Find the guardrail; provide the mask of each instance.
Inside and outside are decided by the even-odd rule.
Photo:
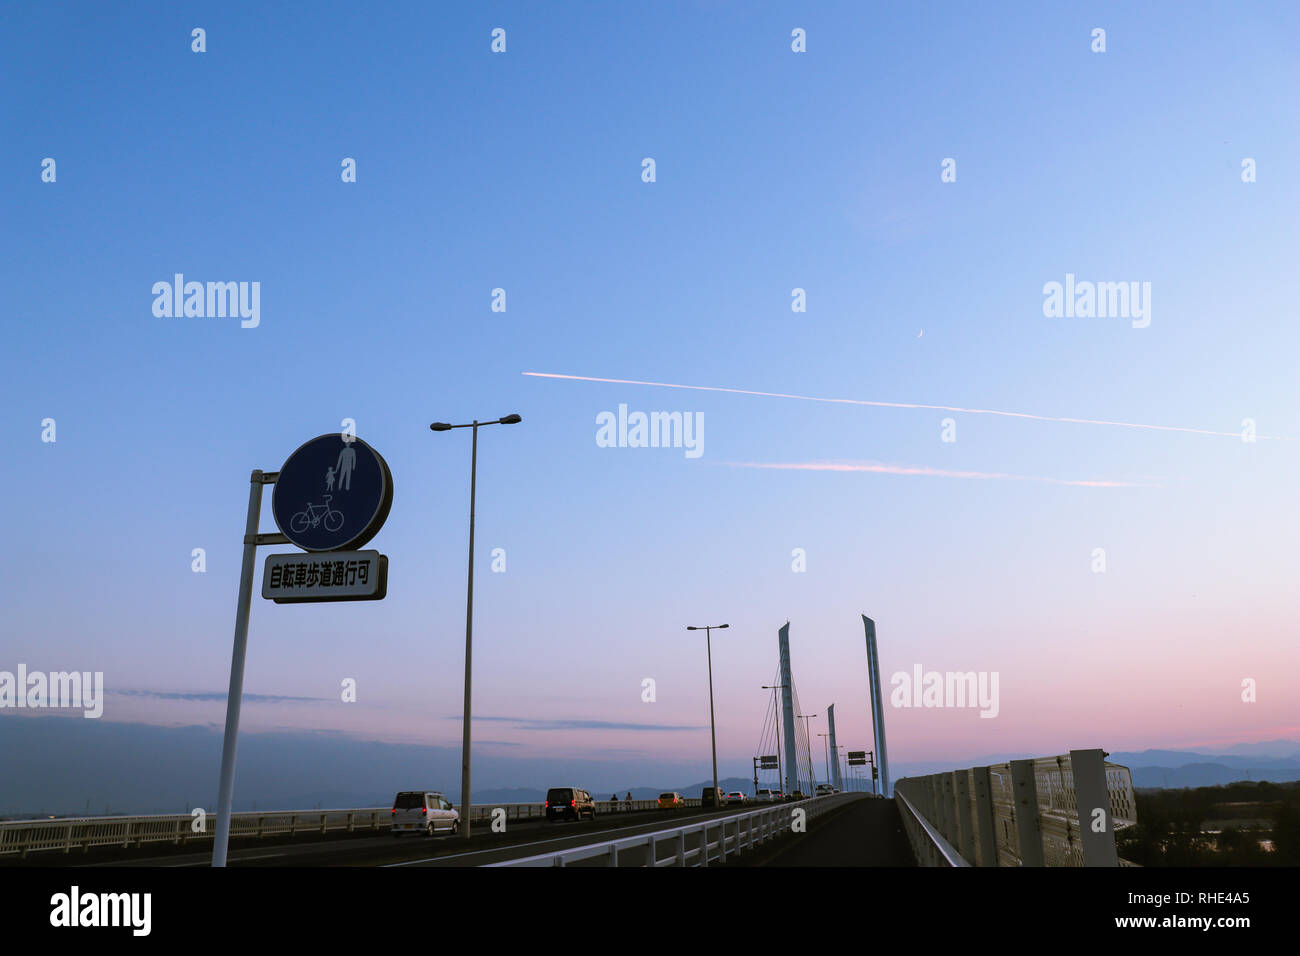
[[[842,793],[787,803],[773,804],[760,809],[619,839],[486,865],[490,867],[561,867],[589,861],[590,865],[620,867],[620,852],[642,850],[640,867],[701,866],[726,862],[729,855],[736,855],[791,831],[794,810],[803,810],[805,821],[813,819],[851,800],[869,798],[865,793]],[[670,844],[670,852],[660,857],[659,852],[662,844]],[[694,836],[698,846],[687,846]]]
[[[193,831],[196,818],[189,814],[65,818],[0,822],[0,855],[17,854],[23,859],[31,851],[60,850],[65,853],[103,846],[131,847],[152,843],[184,844],[213,838],[214,815],[208,814],[202,831]],[[386,831],[391,817],[391,807],[354,809],[232,812],[230,835],[231,839],[362,830]],[[504,810],[507,821],[542,819],[545,815],[545,803],[477,804],[470,807],[471,823],[490,823],[496,809]],[[657,800],[597,801],[597,813],[604,815],[657,809]],[[698,798],[684,800],[687,807],[699,807],[703,801]]]
[[[923,866],[1134,866],[1116,855],[1115,831],[1136,823],[1136,802],[1129,768],[1106,762],[1103,750],[1077,750],[1061,756],[1026,760],[898,780],[893,790],[917,863]]]

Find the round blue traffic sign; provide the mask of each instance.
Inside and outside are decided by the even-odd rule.
[[[331,433],[311,440],[292,453],[283,465],[275,482],[272,501],[273,517],[279,529],[292,543],[310,553],[360,548],[373,538],[385,522],[392,504],[393,486],[391,473],[382,456],[356,436]]]

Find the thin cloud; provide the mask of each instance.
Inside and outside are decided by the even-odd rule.
[[[484,721],[510,723],[524,730],[614,730],[637,731],[699,731],[707,728],[703,726],[670,725],[575,719],[539,719],[498,716],[484,716],[474,715],[473,721]],[[460,716],[448,716],[446,720],[462,720]]]
[[[926,466],[899,465],[876,463],[832,463],[828,462],[776,463],[727,462],[722,464],[731,467],[778,470],[823,471],[838,472],[861,472],[915,476],[926,476],[989,480],[1033,481],[1072,486],[1118,488],[1162,488],[1157,484],[1101,479],[1067,479],[962,470],[939,469]]]
[[[889,408],[935,410],[972,414],[990,415],[1047,422],[1095,425],[1175,432],[1241,439],[1241,433],[1217,431],[1190,427],[1051,416],[1022,412],[919,403],[903,403],[841,398],[831,398],[723,387],[692,385],[571,375],[552,373],[522,372],[524,376],[568,380],[706,391],[788,399],[813,402]],[[1256,435],[1256,439],[1285,441],[1296,440],[1289,436]]]
[[[192,702],[223,702],[227,700],[227,692],[166,692],[147,690],[114,690],[109,693],[124,696],[164,700],[172,700]],[[246,702],[262,703],[313,702],[332,700],[332,698],[304,697],[243,693],[242,700]]]

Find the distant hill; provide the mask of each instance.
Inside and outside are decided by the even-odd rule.
[[[1272,756],[1289,756],[1300,759],[1300,741],[1292,740],[1276,740],[1260,742],[1234,744],[1220,749],[1227,753],[1254,754]]]
[[[474,802],[479,803],[507,804],[518,803],[538,803],[545,800],[545,791],[531,788],[503,788],[474,792]],[[598,800],[602,797],[594,794]]]
[[[1149,788],[1178,789],[1220,785],[1243,781],[1266,781],[1276,783],[1285,783],[1300,780],[1300,768],[1288,767],[1231,766],[1215,762],[1185,764],[1175,767],[1147,766],[1130,766],[1134,788]]]
[[[1147,750],[1139,752],[1117,752],[1109,754],[1108,761],[1131,767],[1161,767],[1174,768],[1202,764],[1216,764],[1228,767],[1283,769],[1300,770],[1300,751],[1283,756],[1274,754],[1254,753],[1246,755],[1212,753],[1199,751]]]
[[[752,778],[725,777],[719,779],[718,785],[724,792],[740,791],[752,797],[754,787]],[[708,780],[685,786],[670,788],[680,793],[687,798],[702,798],[703,788],[713,786],[712,778]],[[652,795],[657,798],[657,792]]]
[[[1300,744],[1294,741],[1274,741],[1253,745],[1240,745],[1236,748],[1245,754],[1209,754],[1193,751],[1150,750],[1139,752],[1114,752],[1106,759],[1129,767],[1132,773],[1134,786],[1141,788],[1186,788],[1219,785],[1241,781],[1265,781],[1280,783],[1300,780]]]
[[[475,803],[537,803],[545,800],[545,791],[527,788],[474,791]],[[700,798],[704,787],[712,785],[712,779],[684,786],[672,786],[657,788],[641,786],[630,788],[632,800],[655,800],[662,792],[677,792],[688,798]],[[738,790],[749,796],[753,795],[753,780],[735,777],[719,779],[719,787],[728,792]],[[609,791],[595,791],[588,788],[597,801],[608,801],[613,793]],[[617,792],[618,799],[626,799],[629,789],[624,789]],[[582,781],[576,781],[574,786],[583,786]]]

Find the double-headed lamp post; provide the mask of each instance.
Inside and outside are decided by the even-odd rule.
[[[471,479],[471,505],[468,567],[464,693],[460,822],[464,838],[468,840],[471,835],[471,690],[472,660],[472,622],[474,567],[474,538],[476,482],[477,432],[479,427],[492,424],[516,424],[522,420],[519,414],[509,414],[496,420],[481,422],[477,420],[467,424],[455,425],[443,422],[432,423],[429,428],[436,432],[448,431],[455,428],[468,427],[473,428]]]
[[[687,631],[706,630],[706,645],[708,657],[708,664],[710,699],[711,736],[712,740],[713,792],[714,806],[715,810],[721,803],[718,792],[718,785],[716,751],[716,726],[714,720],[714,708],[711,665],[711,630],[715,628],[720,629],[727,629],[729,624],[698,626],[687,626]]]

